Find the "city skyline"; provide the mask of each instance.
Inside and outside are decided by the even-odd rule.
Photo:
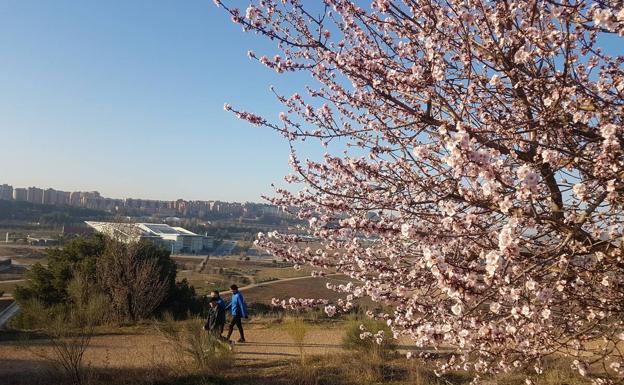
[[[49,197],[46,197],[46,192],[69,194],[79,193],[84,194],[93,194],[104,199],[120,201],[134,201],[173,202],[179,201],[194,202],[217,202],[243,204],[245,203],[263,205],[271,205],[264,201],[242,201],[215,199],[189,199],[184,197],[180,197],[172,199],[168,199],[150,198],[138,196],[111,196],[104,193],[97,189],[59,189],[52,186],[30,185],[18,185],[4,181],[0,181],[0,199],[22,201],[28,201],[32,203],[53,204],[60,204],[48,201]],[[38,198],[29,198],[28,191],[39,194]],[[23,190],[25,194],[23,199],[16,198]]]
[[[114,198],[104,196],[97,191],[65,191],[47,187],[30,186],[24,187],[2,183],[0,187],[0,200],[57,206],[70,206],[103,211],[115,214],[152,215],[163,217],[207,218],[222,217],[239,217],[245,215],[267,215],[284,218],[291,216],[286,211],[279,207],[267,203],[247,202],[238,202],[215,200],[186,200],[181,198],[174,200],[159,200],[139,198]]]

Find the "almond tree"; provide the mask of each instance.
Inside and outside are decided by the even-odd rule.
[[[225,109],[256,125],[275,129],[291,143],[293,175],[287,177],[294,191],[279,189],[270,202],[285,207],[298,207],[298,217],[309,221],[309,233],[323,243],[318,249],[306,246],[307,237],[282,233],[261,234],[258,243],[280,257],[317,267],[321,276],[327,269],[344,273],[359,283],[331,287],[345,293],[344,299],[326,307],[328,314],[348,310],[356,298],[366,296],[393,307],[393,312],[372,315],[387,320],[396,334],[410,336],[419,347],[451,346],[460,353],[439,366],[441,370],[465,368],[482,374],[529,366],[540,372],[543,358],[557,353],[571,356],[581,375],[599,364],[606,376],[595,381],[616,381],[623,373],[621,344],[624,289],[622,238],[624,75],[622,54],[624,45],[624,10],[622,1],[594,1],[376,0],[369,4],[340,0],[317,2],[261,0],[241,11],[224,1],[216,0],[244,30],[262,34],[276,43],[281,54],[269,57],[249,52],[249,57],[280,73],[303,71],[313,75],[314,85],[290,96],[274,91],[285,109],[276,122],[226,104]],[[344,151],[327,153],[321,160],[300,159],[297,142],[308,139],[333,149],[335,141]],[[292,299],[290,306],[310,305],[318,302]]]

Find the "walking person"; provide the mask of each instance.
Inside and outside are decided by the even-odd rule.
[[[217,305],[219,309],[219,317],[217,321],[219,326],[219,336],[223,339],[222,335],[226,321],[226,306],[225,301],[221,298],[218,290],[213,290],[210,294],[210,298],[215,300]]]
[[[209,300],[209,307],[208,311],[206,324],[204,326],[204,330],[207,330],[210,334],[216,338],[222,339],[221,333],[224,327],[220,325],[219,320],[220,318],[224,318],[224,310],[219,308],[216,298],[212,297]]]
[[[240,336],[239,340],[237,342],[241,343],[245,343],[245,338],[241,320],[243,318],[247,319],[248,315],[247,308],[242,295],[238,290],[238,286],[234,284],[229,287],[232,293],[232,297],[230,302],[227,306],[226,309],[230,311],[232,318],[229,327],[228,333],[226,339],[229,340],[233,332],[234,327],[235,325],[238,329]]]

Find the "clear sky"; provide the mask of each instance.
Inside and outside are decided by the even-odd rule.
[[[155,199],[216,199],[232,201],[261,201],[260,194],[272,192],[270,185],[289,173],[287,144],[274,132],[246,124],[223,110],[224,101],[276,118],[281,107],[268,90],[271,84],[289,92],[296,88],[291,78],[284,78],[248,59],[246,53],[249,48],[261,54],[274,52],[273,43],[243,32],[210,0],[149,0],[142,1],[100,0],[2,0],[0,6],[0,182],[21,186],[51,187],[64,190],[98,190],[107,197],[135,197]]]
[[[281,107],[269,90],[270,84],[286,95],[298,90],[311,79],[303,74],[281,76],[248,59],[246,53],[250,48],[259,55],[275,53],[274,43],[245,32],[209,0],[0,0],[0,182],[21,186],[51,187],[64,190],[98,190],[105,196],[118,198],[129,197],[156,199],[216,199],[232,201],[261,201],[260,194],[271,194],[271,182],[283,186],[282,177],[289,172],[287,143],[271,130],[249,126],[223,110],[224,101],[276,120]],[[606,50],[622,54],[617,38],[604,40]],[[239,6],[243,8],[248,4],[241,0]]]

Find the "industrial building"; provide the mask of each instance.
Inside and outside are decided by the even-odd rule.
[[[128,242],[143,240],[148,240],[160,245],[168,249],[173,253],[190,253],[195,254],[206,250],[212,247],[212,239],[199,235],[180,227],[173,227],[165,224],[145,223],[121,223],[85,221],[86,224],[97,231],[110,236],[114,236]]]

